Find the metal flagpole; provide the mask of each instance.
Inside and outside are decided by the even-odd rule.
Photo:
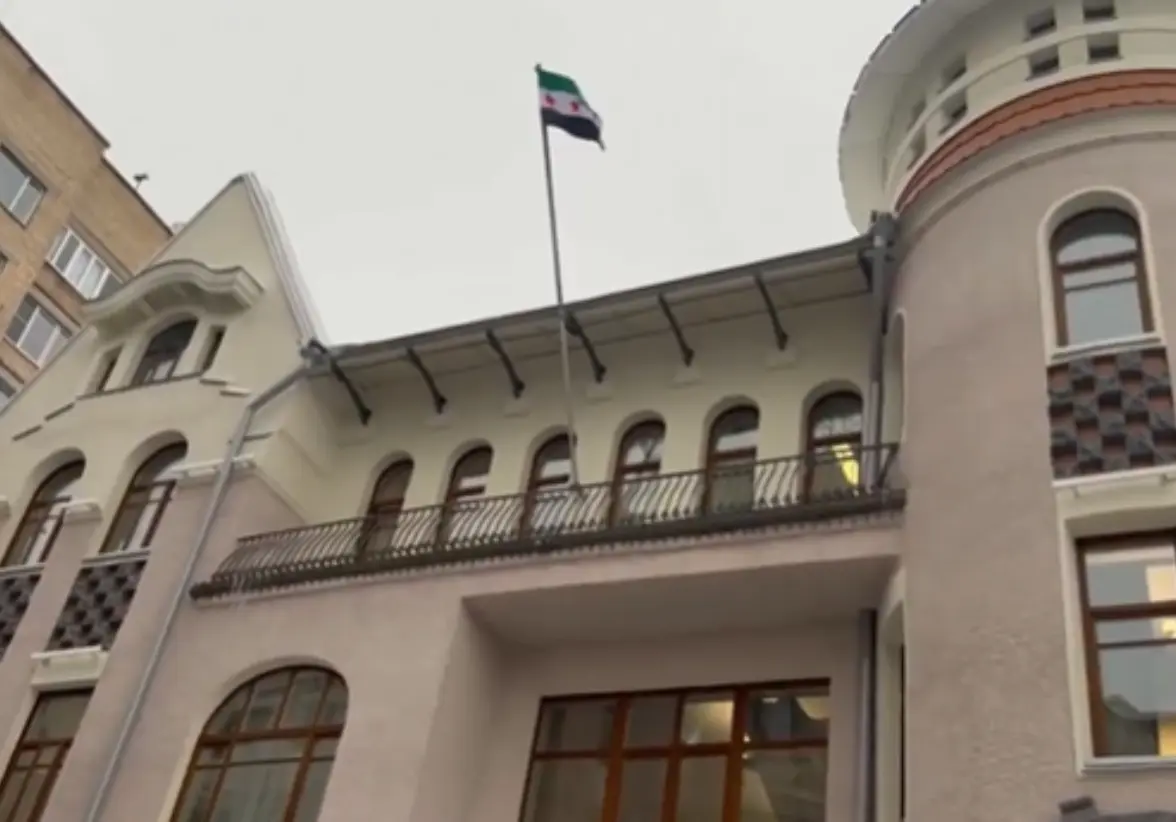
[[[551,249],[559,328],[559,338],[561,365],[568,432],[571,482],[576,488],[581,484],[578,466],[578,436],[575,428],[567,319],[563,288],[561,260],[555,202],[552,166],[548,128],[542,117],[542,107],[540,107],[540,119]],[[537,78],[542,69],[538,63],[535,68]]]

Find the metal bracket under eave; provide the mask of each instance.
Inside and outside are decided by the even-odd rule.
[[[683,363],[687,368],[692,365],[695,355],[694,349],[689,345],[668,301],[664,295],[659,294],[657,298],[660,308],[668,323],[675,338]]]
[[[366,404],[360,392],[340,365],[335,357],[327,347],[317,339],[311,339],[305,345],[301,353],[305,359],[316,359],[326,363],[334,379],[342,385],[347,393],[355,409],[361,425],[365,426],[369,424],[373,412]]]
[[[762,276],[757,274],[753,277],[754,281],[763,301],[769,317],[774,335],[776,346],[779,351],[784,351],[787,347],[789,337],[784,329],[778,313]]]
[[[435,380],[415,350],[410,347],[406,351],[406,357],[420,375],[430,393],[434,409],[437,414],[443,414],[449,400],[440,392]]]
[[[606,367],[601,362],[592,343],[576,317],[568,311],[565,321],[565,327],[568,333],[576,337],[583,346],[592,368],[595,382],[598,384],[602,383],[607,371]]]
[[[513,395],[515,399],[521,398],[526,386],[520,377],[503,345],[492,329],[488,329],[485,334],[488,343],[498,357],[508,377]]]

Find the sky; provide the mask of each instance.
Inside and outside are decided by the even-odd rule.
[[[253,170],[274,194],[332,343],[401,335],[554,302],[534,64],[573,76],[603,120],[607,151],[553,132],[552,148],[566,297],[571,301],[839,241],[852,236],[838,181],[835,146],[845,102],[863,62],[914,0],[857,0],[803,4],[772,0],[592,0],[437,0],[383,3],[357,0],[0,0],[0,17],[112,143],[110,157],[124,174],[149,173],[141,191],[168,222],[185,221],[235,174]]]

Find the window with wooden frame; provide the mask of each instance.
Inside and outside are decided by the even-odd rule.
[[[381,472],[374,485],[365,515],[360,539],[356,551],[361,554],[389,545],[395,537],[396,528],[414,470],[414,462],[410,459],[402,459],[391,464]]]
[[[480,446],[465,453],[453,467],[442,508],[438,539],[442,544],[454,539],[479,536],[477,532],[480,526],[478,515],[480,504],[479,498],[485,496],[493,459],[493,450],[488,446]]]
[[[825,822],[829,698],[827,682],[807,682],[545,700],[541,705],[524,800],[522,822],[801,822]]]
[[[177,322],[155,334],[148,343],[130,382],[130,386],[139,386],[166,381],[174,376],[183,355],[191,341],[197,325],[196,319],[190,319]]]
[[[1135,218],[1120,209],[1103,208],[1083,212],[1063,222],[1052,234],[1051,250],[1058,346],[1075,346],[1137,336],[1153,330],[1152,312],[1143,257],[1141,230]]]
[[[1094,754],[1101,757],[1176,757],[1176,531],[1119,538],[1082,540],[1078,545]]]
[[[704,510],[716,512],[747,509],[753,506],[755,497],[755,481],[759,428],[759,411],[755,406],[742,405],[727,410],[714,420],[709,433],[703,492]]]
[[[0,567],[12,567],[42,563],[46,561],[57,539],[62,523],[62,507],[71,500],[69,490],[83,475],[86,461],[78,459],[61,466],[46,477],[34,492],[0,564]]]
[[[45,693],[39,696],[12,755],[0,785],[0,822],[38,822],[41,818],[63,763],[71,746],[86,710],[92,690]]]
[[[187,443],[181,442],[164,447],[147,459],[133,475],[123,499],[115,515],[100,552],[104,554],[132,551],[145,550],[151,547],[160,522],[173,497],[175,486],[174,480],[162,480],[161,476],[187,455]]]
[[[805,494],[810,497],[835,496],[856,489],[860,481],[860,461],[862,449],[863,405],[860,395],[851,391],[841,391],[825,395],[812,405],[808,413],[806,453]]]
[[[345,722],[348,704],[347,688],[339,676],[322,668],[302,667],[272,671],[238,688],[210,717],[199,736],[170,822],[312,822],[317,819]]]
[[[549,438],[536,452],[533,458],[525,495],[522,522],[525,531],[557,529],[568,512],[565,504],[567,491],[571,483],[571,447],[569,437],[564,433]]]
[[[663,421],[655,419],[640,422],[630,427],[621,438],[614,471],[610,510],[610,522],[643,521],[657,515],[659,504],[664,505],[668,502],[659,497],[657,479],[661,473],[662,456],[666,429]]]

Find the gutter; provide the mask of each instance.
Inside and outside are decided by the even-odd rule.
[[[876,707],[877,691],[877,611],[872,609],[860,612],[858,637],[860,660],[859,683],[859,732],[857,758],[857,783],[855,793],[855,812],[854,817],[857,822],[873,822],[876,814],[876,775],[877,717]]]
[[[863,439],[866,447],[879,445],[882,439],[885,395],[885,348],[889,308],[893,291],[894,248],[898,232],[898,218],[888,213],[875,214],[871,230],[872,246],[865,254],[870,266],[873,307],[873,324],[871,332],[868,374],[869,383],[865,405],[866,415],[866,428]],[[874,486],[880,479],[881,464],[874,451],[870,465],[864,466],[866,481]]]
[[[214,523],[225,498],[235,459],[240,453],[250,426],[258,411],[270,403],[303,378],[307,370],[307,365],[301,365],[249,401],[230,440],[226,454],[218,469],[210,500],[187,556],[183,570],[155,641],[117,736],[114,746],[88,809],[84,818],[85,822],[98,822],[105,808],[115,776],[123,759],[131,735],[141,714],[143,704],[156,674],[169,636],[191,581],[198,558],[206,546]]]

